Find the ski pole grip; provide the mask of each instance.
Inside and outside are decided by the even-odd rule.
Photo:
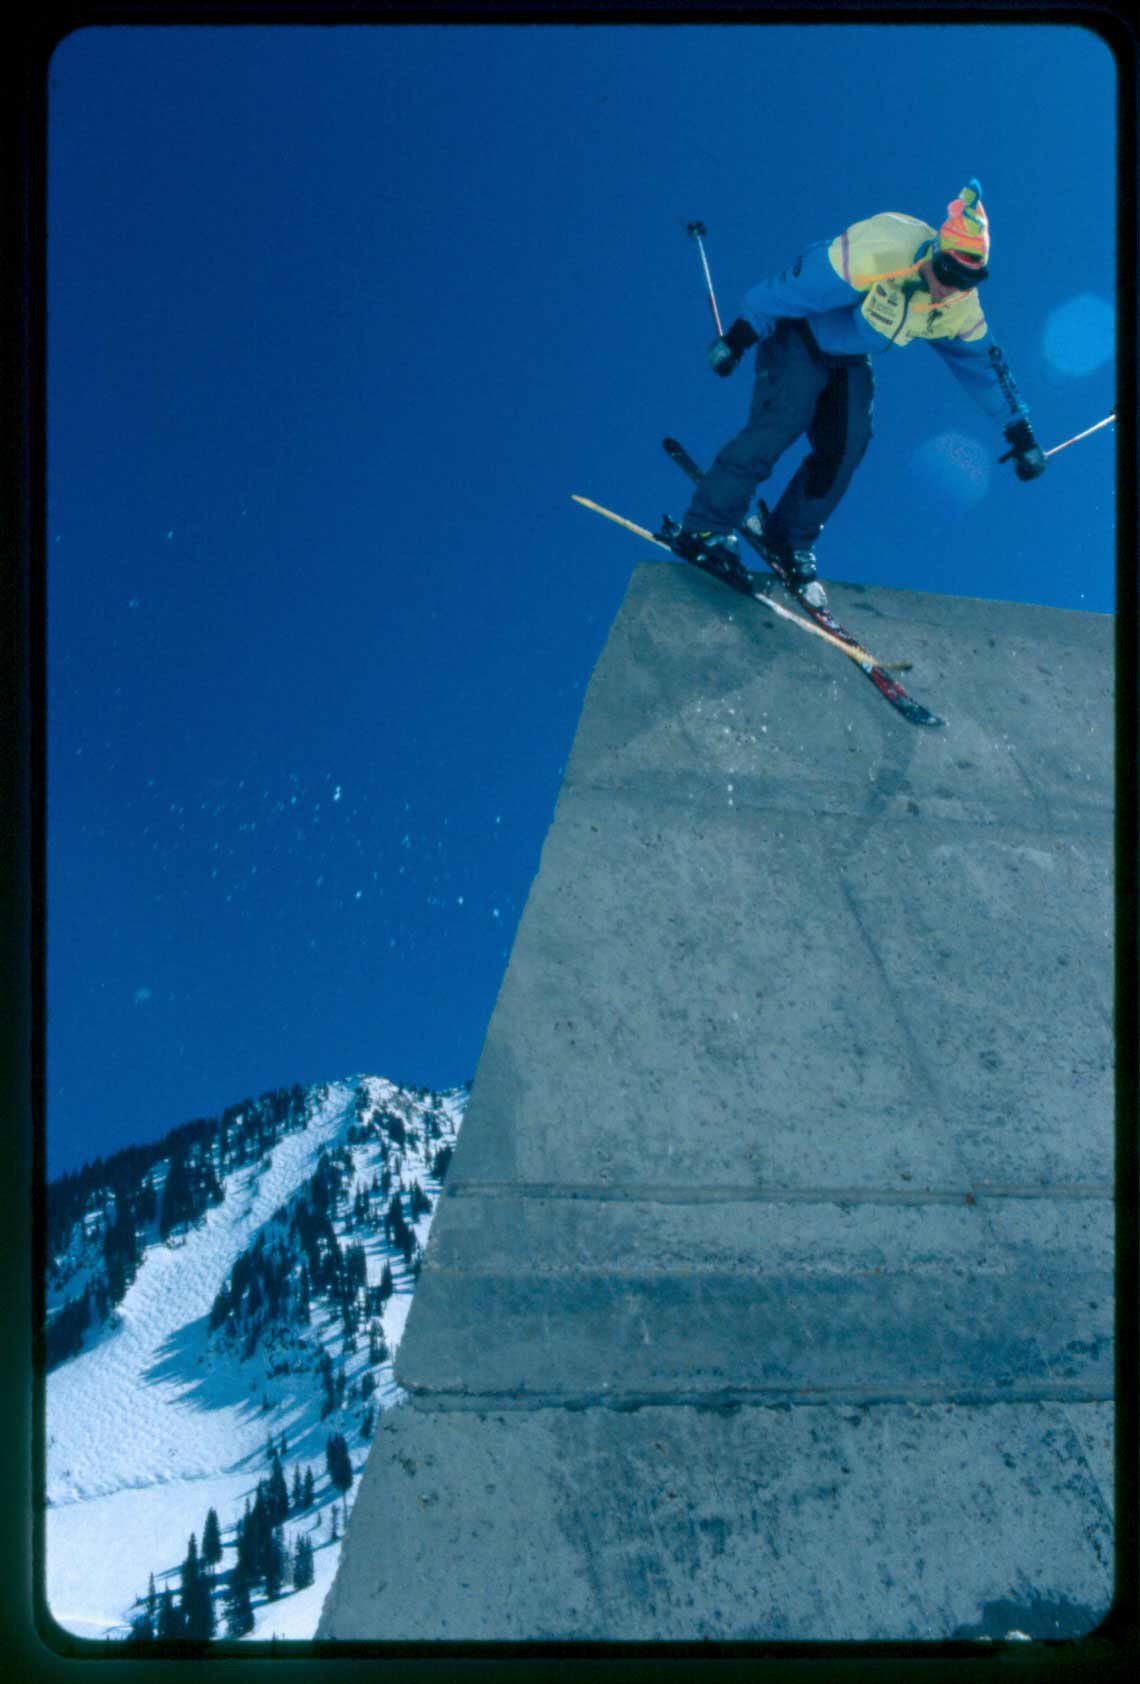
[[[1058,445],[1044,451],[1043,455],[1047,458],[1091,435],[1093,433],[1114,422],[1117,417],[1114,412],[1087,429]],[[997,459],[999,463],[1005,462],[1015,455],[1015,451],[1011,449]]]

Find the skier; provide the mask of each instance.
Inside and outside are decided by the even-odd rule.
[[[708,348],[709,365],[722,378],[732,373],[748,348],[758,344],[755,381],[748,424],[723,448],[702,480],[671,542],[677,553],[712,572],[741,582],[747,577],[732,529],[744,523],[752,493],[796,439],[806,433],[811,449],[770,514],[761,502],[763,539],[807,602],[817,607],[827,600],[817,578],[813,544],[843,495],[869,443],[874,385],[871,358],[891,346],[922,339],[939,352],[952,372],[991,418],[1003,422],[1019,479],[1032,480],[1047,466],[1002,351],[992,340],[975,290],[989,273],[990,235],[978,180],[969,180],[938,230],[913,216],[888,211],[857,222],[834,239],[813,244],[778,278],[762,282],[745,294],[743,312]]]

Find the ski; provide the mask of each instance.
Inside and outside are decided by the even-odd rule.
[[[710,576],[734,590],[760,603],[800,629],[831,644],[853,660],[863,660],[876,664],[873,657],[850,641],[844,642],[816,624],[785,608],[762,590],[750,588],[760,574],[754,573],[748,574],[749,588],[736,584],[718,574],[710,572]],[[667,527],[656,533],[579,494],[571,494],[573,500],[672,554],[679,560],[687,559],[678,555],[669,541]]]
[[[912,723],[936,726],[945,723],[912,698],[892,679],[886,665],[864,650],[846,631],[840,637],[813,620],[805,619],[785,608],[761,589],[744,590],[716,574],[712,574],[718,581],[758,602],[780,617],[828,643],[853,660],[872,680],[883,695]],[[583,496],[572,494],[573,500],[672,554],[676,554],[664,531],[655,533]],[[750,582],[760,576],[751,573]]]
[[[820,629],[828,634],[829,640],[843,647],[887,701],[912,723],[925,726],[942,726],[946,722],[915,700],[882,664],[869,655],[826,606],[816,606],[805,600],[776,560],[765,549],[760,534],[746,522],[738,529],[740,533]],[[692,481],[699,483],[704,473],[680,442],[667,437],[662,443],[667,453]]]

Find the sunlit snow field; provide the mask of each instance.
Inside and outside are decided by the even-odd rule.
[[[152,1570],[159,1596],[168,1582],[176,1594],[190,1533],[200,1541],[208,1509],[218,1511],[224,1549],[221,1574],[234,1563],[233,1525],[269,1470],[265,1443],[285,1435],[287,1481],[296,1463],[312,1467],[316,1492],[314,1509],[284,1523],[287,1547],[303,1529],[313,1534],[315,1583],[270,1603],[254,1598],[255,1627],[249,1639],[311,1637],[337,1563],[344,1526],[344,1501],[328,1479],[324,1452],[330,1432],[345,1431],[357,1476],[368,1454],[349,1408],[321,1421],[315,1373],[269,1375],[264,1344],[246,1363],[208,1351],[207,1318],[219,1287],[237,1259],[273,1215],[313,1175],[321,1150],[341,1144],[353,1119],[356,1082],[333,1084],[305,1131],[282,1138],[273,1149],[271,1167],[248,1165],[227,1177],[224,1202],[209,1211],[202,1226],[166,1244],[153,1244],[118,1310],[116,1331],[49,1374],[46,1391],[47,1487],[45,1588],[51,1613],[67,1631],[86,1638],[123,1637]],[[396,1289],[379,1319],[391,1354],[399,1346],[414,1284],[381,1235],[364,1235],[371,1286],[390,1260]],[[403,1154],[402,1176],[418,1179],[434,1202],[438,1189],[427,1165],[432,1151],[454,1139],[462,1114],[462,1097],[451,1093],[439,1099],[446,1118],[445,1141]],[[310,1333],[338,1364],[345,1343],[339,1314],[314,1296]],[[400,1401],[390,1358],[375,1372],[377,1412]],[[356,1185],[369,1181],[380,1167],[380,1148],[367,1142],[355,1148]],[[366,1339],[343,1360],[350,1384],[369,1367]],[[400,1091],[388,1082],[370,1080],[370,1093],[379,1104],[399,1103]],[[418,1243],[427,1241],[430,1213],[414,1225]],[[333,1505],[338,1509],[338,1541],[329,1541]],[[218,1639],[226,1636],[219,1609]]]

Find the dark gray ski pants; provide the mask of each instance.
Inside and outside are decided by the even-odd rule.
[[[755,383],[746,427],[722,449],[697,489],[681,524],[688,530],[724,532],[744,521],[754,489],[769,477],[778,458],[804,433],[812,447],[773,509],[765,530],[779,543],[798,549],[811,546],[842,497],[871,439],[874,380],[869,357],[836,357],[820,352],[804,323],[785,318],[757,349]]]

